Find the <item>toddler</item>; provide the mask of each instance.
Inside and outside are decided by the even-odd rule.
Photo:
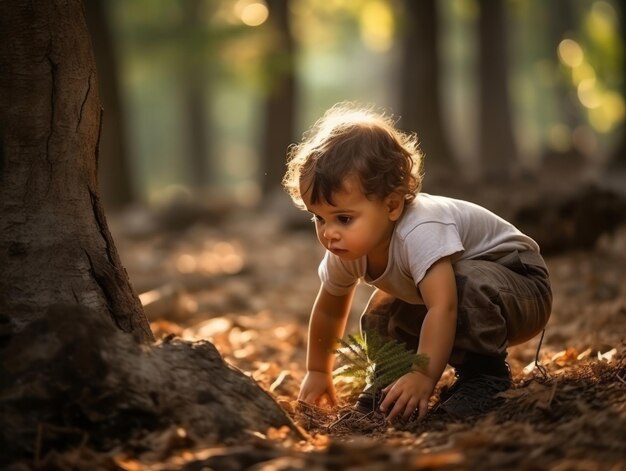
[[[283,185],[296,205],[312,214],[318,239],[326,251],[318,269],[321,285],[310,318],[306,370],[298,398],[309,403],[336,402],[332,373],[337,338],[342,338],[357,283],[362,281],[376,288],[361,317],[361,328],[366,338],[369,331],[398,340],[429,359],[426,367],[407,373],[383,389],[383,400],[366,390],[360,395],[355,408],[365,411],[378,407],[391,420],[398,417],[424,416],[428,410],[428,402],[447,364],[455,368],[456,381],[441,397],[436,409],[461,419],[487,411],[499,402],[497,395],[511,386],[511,375],[506,359],[508,346],[526,342],[544,329],[550,314],[552,297],[548,272],[537,243],[508,222],[484,208],[469,202],[421,192],[422,158],[415,135],[400,132],[387,115],[341,103],[328,110],[298,145],[291,146]]]

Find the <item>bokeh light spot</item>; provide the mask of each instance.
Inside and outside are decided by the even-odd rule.
[[[388,5],[380,1],[371,1],[365,5],[361,14],[361,37],[366,46],[373,51],[384,52],[390,49],[393,43],[394,21],[392,13]]]
[[[583,63],[584,57],[584,53],[582,47],[575,41],[571,39],[565,39],[561,41],[557,49],[559,58],[562,63],[572,68],[577,67]]]
[[[258,26],[266,22],[269,16],[269,9],[264,1],[239,0],[235,5],[235,11],[237,15],[244,24],[248,26]]]

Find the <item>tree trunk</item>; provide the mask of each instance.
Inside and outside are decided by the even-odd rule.
[[[185,430],[173,435],[181,447],[218,445],[234,439],[241,444],[255,439],[251,432],[287,426],[293,438],[303,438],[302,433],[269,394],[243,373],[225,363],[214,346],[209,341],[189,342],[178,340],[166,341],[150,349],[142,348],[131,336],[120,331],[107,319],[90,310],[75,306],[55,306],[48,310],[46,317],[32,323],[5,343],[0,354],[0,469],[8,463],[26,459],[36,461],[52,451],[61,451],[74,446],[89,447],[96,450],[109,450],[115,446],[130,453],[139,448],[160,452],[157,437],[169,430]]]
[[[275,37],[274,46],[268,60],[268,86],[265,107],[265,126],[261,182],[262,195],[267,196],[276,190],[281,191],[281,182],[284,174],[287,151],[288,146],[293,142],[295,115],[294,41],[289,27],[289,0],[269,0],[268,4],[270,12],[270,23],[273,28],[272,33]]]
[[[620,126],[621,130],[621,136],[615,147],[609,162],[609,171],[614,170],[626,171],[626,120],[623,120]],[[619,33],[621,40],[622,48],[626,41],[626,6],[621,2],[615,5],[618,13],[618,23]],[[626,98],[626,81],[622,79],[622,97]]]
[[[273,398],[242,372],[226,364],[211,343],[174,340],[151,346],[138,344],[137,338],[147,343],[154,337],[119,259],[100,204],[96,184],[96,163],[101,114],[94,60],[81,0],[17,0],[0,4],[0,294],[0,467],[22,460],[37,468],[43,456],[75,446],[109,450],[113,447],[149,449],[156,442],[148,434],[184,428],[186,444],[218,444],[233,438],[241,442],[253,439],[249,432],[286,425],[296,439],[303,436]]]
[[[188,175],[191,187],[199,193],[208,185],[210,154],[209,144],[211,128],[208,119],[205,103],[205,92],[207,85],[207,79],[204,69],[206,59],[204,55],[196,50],[199,46],[201,51],[205,50],[191,40],[189,50],[183,52],[181,59],[182,63],[180,69],[180,82],[182,90],[184,111],[186,118],[186,124],[184,128],[186,132],[186,140],[185,144],[188,156]],[[202,2],[198,0],[186,0],[181,3],[183,14],[182,25],[185,34],[192,36],[202,27]]]
[[[23,1],[2,2],[0,6],[0,91],[0,142],[2,146],[0,174],[0,313],[11,314],[11,323],[20,328],[44,315],[46,307],[56,303],[84,305],[113,320],[121,330],[135,334],[144,341],[151,341],[153,337],[139,301],[130,284],[109,232],[97,189],[97,151],[101,128],[101,111],[93,53],[81,3],[75,0],[69,2]]]
[[[403,5],[407,15],[406,20],[407,24],[403,39],[403,55],[401,77],[401,110],[400,125],[405,131],[417,133],[420,141],[420,147],[426,157],[426,179],[431,172],[442,175],[454,173],[454,160],[446,136],[440,94],[437,2],[433,0],[422,0],[418,1],[406,0]]]
[[[552,61],[556,60],[558,47],[561,41],[571,36],[574,31],[580,30],[579,22],[570,0],[553,0],[543,7],[547,9],[548,21],[548,44],[543,49],[548,53],[546,59]],[[583,123],[585,119],[580,107],[576,92],[569,81],[569,77],[565,80],[565,73],[563,76],[554,86],[559,109],[560,109],[564,123],[569,128],[570,132],[574,131],[576,127]]]
[[[576,15],[570,0],[553,0],[548,4],[539,6],[546,9],[548,17],[548,44],[543,46],[542,51],[548,55],[544,58],[555,62],[558,48],[561,41],[580,29]],[[549,181],[556,175],[560,175],[565,180],[572,180],[580,178],[580,174],[586,170],[586,160],[579,148],[571,144],[565,151],[557,150],[549,146],[545,148],[542,157],[543,166],[540,170],[540,177],[544,177]],[[568,129],[571,136],[576,128],[585,122],[585,118],[581,109],[575,87],[573,87],[567,74],[561,74],[560,78],[554,85],[557,113],[557,117]]]
[[[116,48],[110,32],[109,23],[106,6],[103,0],[90,0],[85,2],[86,16],[90,33],[92,39],[97,66],[100,87],[99,88],[104,109],[102,127],[99,149],[98,175],[99,187],[104,207],[108,210],[118,210],[128,205],[134,201],[133,187],[130,172],[127,148],[125,120],[120,93]]]
[[[506,180],[510,178],[513,168],[517,161],[517,152],[513,134],[508,86],[507,40],[505,28],[506,21],[505,4],[502,0],[480,0],[479,42],[480,54],[479,64],[480,71],[480,146],[481,164],[484,176],[490,180]]]

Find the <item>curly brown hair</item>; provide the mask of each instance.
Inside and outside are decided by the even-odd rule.
[[[301,185],[304,180],[310,185],[312,203],[323,201],[333,204],[332,194],[342,190],[347,179],[354,175],[358,177],[365,196],[383,199],[394,191],[402,191],[407,202],[413,200],[420,189],[422,181],[423,159],[415,134],[404,133],[395,127],[395,123],[388,115],[347,103],[339,103],[328,110],[305,135],[301,143],[291,146],[288,153],[287,170],[282,182],[285,189],[297,207],[305,209],[301,194]]]

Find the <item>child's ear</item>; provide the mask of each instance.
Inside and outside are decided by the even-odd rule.
[[[399,219],[402,214],[404,207],[405,200],[404,198],[404,194],[398,191],[395,191],[386,197],[386,204],[388,211],[390,220],[395,221]]]

